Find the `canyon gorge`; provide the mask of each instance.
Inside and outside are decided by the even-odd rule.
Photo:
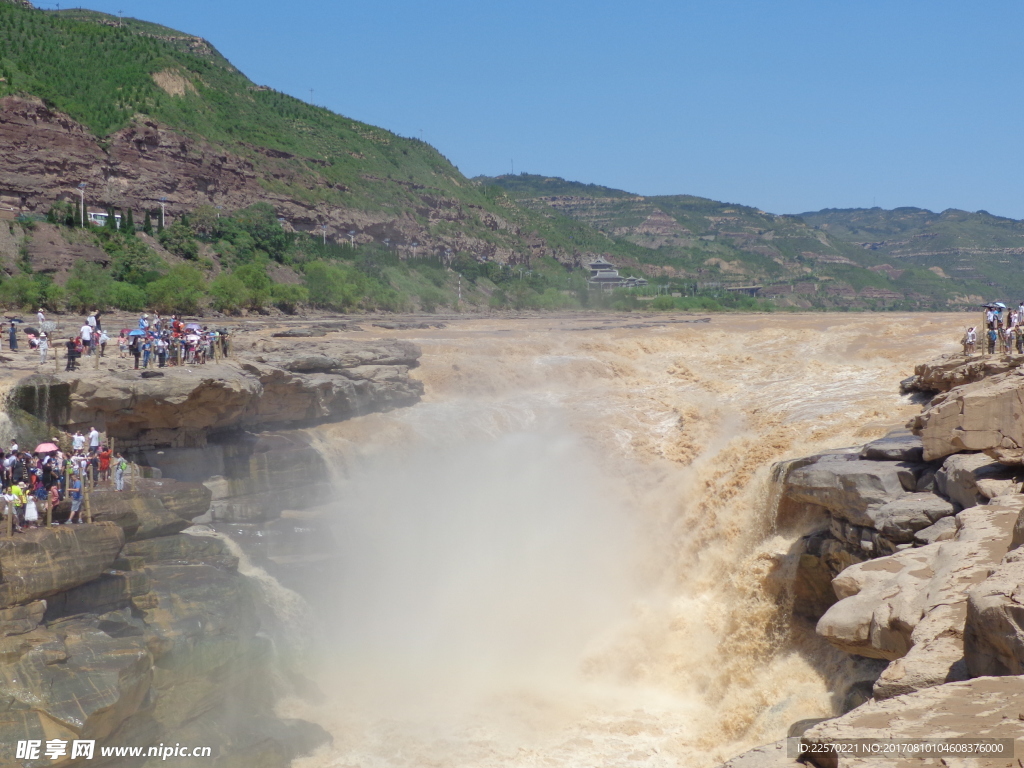
[[[66,675],[77,661],[72,644],[128,643],[136,682],[82,726],[24,695],[9,729],[25,728],[24,713],[106,739],[216,734],[224,766],[267,754],[266,765],[337,766],[720,765],[788,765],[781,739],[803,722],[807,740],[838,738],[862,718],[906,697],[925,697],[920,712],[942,709],[941,692],[1010,674],[1019,662],[1005,597],[1014,581],[1019,503],[1019,442],[1004,414],[1014,409],[1017,358],[919,363],[956,352],[964,316],[889,315],[561,316],[454,318],[424,323],[261,321],[236,336],[231,360],[148,379],[117,368],[26,377],[13,393],[14,410],[71,430],[95,422],[142,465],[137,488],[119,500],[94,494],[97,540],[74,545],[96,554],[57,586],[19,562],[17,538],[0,555],[18,665],[61,651],[35,663]],[[206,712],[244,711],[258,726],[221,722],[174,705],[214,636],[222,653]],[[166,671],[167,636],[180,637],[175,677]],[[186,608],[213,621],[186,629]]]

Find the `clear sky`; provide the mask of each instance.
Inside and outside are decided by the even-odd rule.
[[[953,207],[1024,218],[1022,175],[1024,52],[1024,4],[1017,0],[974,3],[933,0],[654,0],[569,2],[560,0],[376,0],[372,2],[235,0],[96,0],[87,7],[154,21],[205,37],[254,81],[308,100],[341,113],[433,144],[468,176],[526,171],[622,188],[642,194],[687,193],[789,213],[829,207],[917,206],[938,210]]]

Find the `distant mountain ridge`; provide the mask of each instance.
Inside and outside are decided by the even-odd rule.
[[[608,258],[627,275],[647,274],[658,291],[719,297],[740,293],[772,298],[779,306],[822,309],[942,309],[966,307],[998,291],[1024,291],[1019,267],[1024,248],[1024,225],[1014,220],[956,211],[934,214],[920,209],[823,211],[791,216],[689,195],[647,196],[605,186],[531,174],[467,178],[433,146],[328,111],[250,81],[204,39],[155,24],[86,10],[41,11],[7,0],[0,7],[0,213],[43,215],[55,201],[77,204],[79,184],[85,183],[87,205],[151,211],[163,202],[172,220],[204,206],[231,211],[269,202],[288,232],[311,234],[328,243],[374,246],[398,259],[418,258],[527,267],[546,261],[570,271],[568,276],[551,272],[543,289],[567,294],[570,278],[583,280],[587,262],[596,257]],[[7,274],[18,272],[16,246],[0,259]],[[491,297],[494,273],[479,288]]]

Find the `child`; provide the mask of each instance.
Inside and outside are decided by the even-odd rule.
[[[39,518],[36,498],[34,494],[30,494],[26,496],[25,511],[25,523],[27,527],[37,528]]]

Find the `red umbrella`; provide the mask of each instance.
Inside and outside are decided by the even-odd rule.
[[[59,450],[58,446],[51,442],[45,442],[38,445],[35,449],[34,453],[47,453]]]

